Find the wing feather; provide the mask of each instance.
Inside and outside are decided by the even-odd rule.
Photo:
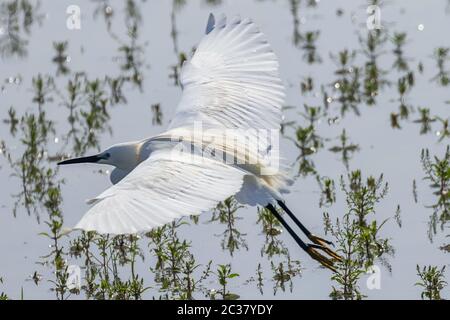
[[[281,108],[284,102],[284,88],[278,74],[278,62],[264,35],[250,19],[241,20],[238,16],[227,23],[224,16],[213,26],[213,18],[209,20],[207,28],[208,32],[203,38],[190,61],[185,63],[182,70],[181,79],[183,87],[183,94],[174,118],[169,129],[192,125],[196,121],[201,121],[205,124],[218,127],[248,129],[246,128],[279,129],[281,120]]]
[[[191,154],[175,153],[168,150],[161,150],[153,154],[118,183],[106,190],[94,199],[88,201],[93,205],[74,229],[93,230],[101,233],[126,234],[149,230],[162,225],[182,216],[196,215],[214,207],[221,201],[238,192],[241,188],[245,172],[239,169],[214,160]]]

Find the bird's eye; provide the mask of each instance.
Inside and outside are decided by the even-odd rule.
[[[111,155],[108,151],[107,153],[104,154],[104,158],[107,159],[109,159]]]

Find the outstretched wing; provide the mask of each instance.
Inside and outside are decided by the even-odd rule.
[[[75,229],[94,230],[101,233],[126,234],[149,230],[167,223],[182,216],[197,215],[216,206],[218,202],[223,200],[239,191],[242,185],[244,173],[240,170],[217,161],[187,153],[177,153],[167,150],[162,150],[154,153],[118,183],[105,191],[97,197],[89,201],[93,206],[75,227]]]
[[[284,101],[284,89],[278,74],[278,62],[265,37],[250,19],[241,20],[238,16],[227,23],[225,17],[216,22],[211,15],[206,30],[207,34],[203,38],[190,61],[185,63],[182,70],[181,79],[183,87],[183,94],[170,128],[175,128],[192,125],[196,121],[202,121],[203,125],[209,125],[214,127],[248,129],[279,129],[281,120],[281,108]]]

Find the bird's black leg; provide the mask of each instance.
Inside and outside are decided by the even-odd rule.
[[[327,245],[333,245],[332,241],[328,241],[317,236],[311,233],[297,218],[290,210],[285,204],[285,203],[280,200],[277,200],[278,205],[283,209],[296,224],[302,231],[313,243],[324,246]]]
[[[308,245],[301,240],[301,239],[292,229],[287,223],[284,219],[272,204],[268,204],[266,207],[280,222],[283,226],[294,239],[303,250],[307,251]]]
[[[301,248],[306,252],[314,259],[321,263],[322,265],[335,272],[337,272],[333,265],[333,261],[332,261],[321,254],[315,249],[318,249],[327,252],[327,248],[319,244],[306,244],[293,230],[287,223],[284,218],[283,218],[272,204],[268,204],[266,207],[280,222]]]
[[[333,243],[317,236],[311,233],[297,218],[290,210],[286,205],[285,203],[280,200],[277,200],[278,205],[283,209],[296,224],[309,239],[314,243],[321,246],[326,253],[335,259],[339,261],[343,260],[342,259],[339,255],[334,252],[334,251],[327,247],[327,245],[333,245]]]

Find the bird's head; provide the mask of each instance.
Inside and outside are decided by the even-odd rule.
[[[95,155],[75,158],[70,159],[59,162],[58,165],[74,164],[79,163],[91,163],[104,164],[111,165],[120,169],[127,170],[132,169],[138,165],[140,161],[139,151],[140,147],[139,143],[132,142],[134,143],[123,143],[112,146],[102,152]]]

